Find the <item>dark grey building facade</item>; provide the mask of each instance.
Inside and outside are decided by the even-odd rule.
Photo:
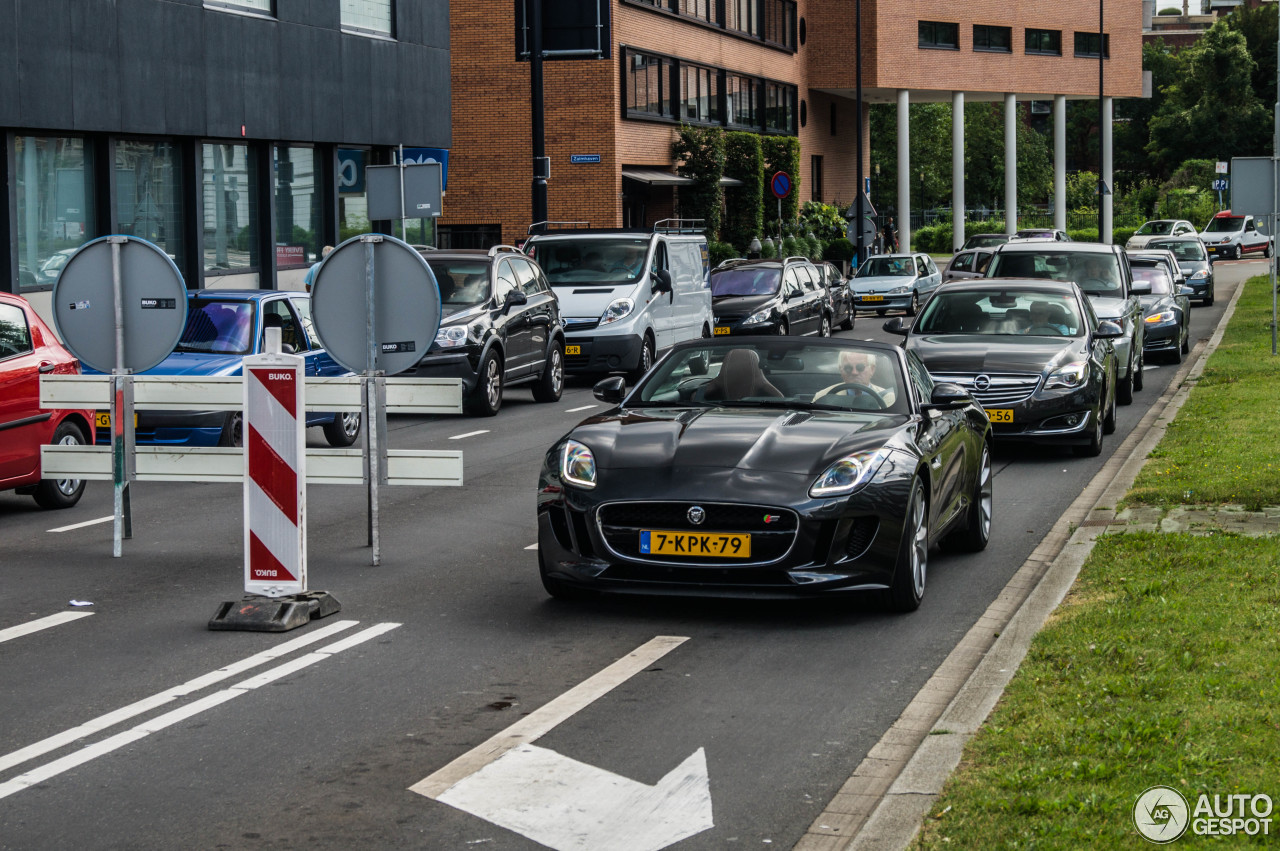
[[[359,233],[389,227],[365,216],[364,166],[394,162],[397,148],[447,149],[450,143],[449,13],[447,0],[0,0],[0,126],[5,131],[0,169],[8,198],[0,213],[0,260],[9,271],[0,287],[25,294],[48,291],[70,252],[89,239],[112,233],[132,234],[155,242],[175,260],[189,286],[284,286],[297,281],[325,246]],[[406,234],[426,241],[428,223],[420,222]]]

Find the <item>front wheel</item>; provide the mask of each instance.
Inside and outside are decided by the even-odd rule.
[[[73,507],[82,496],[86,484],[85,480],[63,479],[43,479],[37,485],[32,495],[38,506],[47,509],[61,509]],[[65,421],[58,425],[51,442],[53,445],[74,446],[85,445],[87,441],[83,431],[73,422]]]
[[[1263,258],[1270,258],[1272,253],[1271,246],[1269,242],[1268,244],[1264,245],[1263,252]]]
[[[918,292],[914,291],[913,290],[910,305],[907,310],[907,315],[913,317],[917,315],[919,310],[919,299]]]
[[[928,546],[928,528],[927,505],[922,481],[917,477],[913,482],[906,508],[901,542],[890,588],[883,592],[883,606],[891,611],[904,613],[917,610],[924,595],[927,574]]]
[[[1140,346],[1138,348],[1138,360],[1133,375],[1133,391],[1141,391],[1144,386],[1144,378],[1145,356]],[[1135,339],[1135,346],[1139,345]]]
[[[777,335],[782,336],[786,336],[788,333],[788,327],[785,318],[779,322],[776,331]]]
[[[854,326],[854,309],[850,306],[846,319],[840,324],[840,328],[845,331],[853,330]]]
[[[503,375],[501,362],[495,353],[491,350],[484,355],[480,365],[477,384],[467,400],[467,409],[472,415],[486,417],[497,415],[502,403],[503,389]]]
[[[1128,372],[1125,378],[1120,380],[1116,390],[1116,398],[1119,404],[1126,405],[1131,404],[1133,400],[1134,380],[1134,365],[1131,360]]]
[[[227,414],[219,441],[220,445],[226,447],[243,447],[243,417],[242,412],[236,411]]]
[[[1104,426],[1101,418],[1091,415],[1093,422],[1090,438],[1090,442],[1084,445],[1077,445],[1072,447],[1074,452],[1077,456],[1088,457],[1095,457],[1101,454],[1102,450]]]
[[[1099,409],[1106,411],[1103,415],[1103,425],[1104,433],[1110,434],[1115,432],[1117,425],[1116,398],[1114,393],[1109,393],[1105,404]]]
[[[636,368],[629,376],[631,384],[636,384],[647,373],[654,363],[655,357],[655,346],[653,338],[646,333],[643,339],[639,360]]]
[[[561,344],[553,342],[542,376],[533,386],[533,396],[536,401],[544,403],[556,402],[561,398],[563,386],[563,356]]]
[[[830,318],[824,314],[821,319],[819,334],[820,337],[830,337],[832,333],[832,328]]]
[[[323,425],[323,432],[327,442],[334,447],[345,447],[353,445],[360,433],[361,423],[361,414],[357,412],[348,412],[346,413],[337,413],[332,421]]]

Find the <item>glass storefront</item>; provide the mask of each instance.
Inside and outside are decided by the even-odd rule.
[[[174,143],[123,139],[116,142],[115,151],[116,213],[120,233],[140,237],[158,245],[181,267],[183,258],[183,201],[181,185],[179,151]]]
[[[317,176],[321,173],[319,154],[312,146],[275,145],[273,155],[275,214],[276,265],[281,269],[305,266],[320,260],[323,203]]]
[[[245,272],[259,266],[257,241],[255,237],[257,221],[257,176],[256,159],[250,156],[249,146],[242,144],[203,143],[202,148],[201,186],[203,199],[204,271],[208,273]]]
[[[19,275],[18,290],[51,286],[73,250],[95,235],[92,159],[88,154],[85,140],[79,138],[16,136],[15,141],[16,227]]]
[[[340,148],[337,152],[338,158],[337,174],[338,184],[339,242],[344,241],[355,235],[373,232],[368,216],[368,209],[365,182],[365,168],[368,163],[368,151],[363,149]]]

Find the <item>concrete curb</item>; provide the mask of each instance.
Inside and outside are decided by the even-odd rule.
[[[1165,391],[1060,518],[973,627],[958,644],[795,845],[795,851],[856,851],[904,848],[912,841],[950,774],[959,764],[965,744],[984,722],[1024,658],[1032,638],[1065,597],[1099,536],[1114,519],[1117,506],[1203,372],[1209,355],[1218,347],[1245,285],[1242,280],[1208,342],[1198,344]]]

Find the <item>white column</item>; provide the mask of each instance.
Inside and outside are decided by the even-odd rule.
[[[1065,231],[1067,226],[1066,215],[1067,204],[1066,187],[1066,95],[1054,95],[1053,142],[1053,168],[1054,228]]]
[[[912,186],[909,149],[910,130],[909,125],[909,91],[901,88],[897,93],[897,125],[898,129],[897,146],[897,209],[896,222],[900,251],[910,251],[911,239],[911,206],[910,202]]]
[[[953,92],[953,118],[952,137],[953,159],[953,252],[958,251],[966,239],[964,227],[965,219],[964,176],[964,92]]]
[[[1113,97],[1104,97],[1102,101],[1101,154],[1102,181],[1114,192],[1112,118]],[[1105,194],[1101,198],[1102,219],[1100,241],[1108,244],[1112,243],[1113,202],[1114,194]]]
[[[1017,100],[1013,93],[1005,93],[1005,126],[1004,130],[1005,152],[1005,184],[1006,233],[1011,236],[1017,231],[1017,153],[1016,142],[1017,120]]]

